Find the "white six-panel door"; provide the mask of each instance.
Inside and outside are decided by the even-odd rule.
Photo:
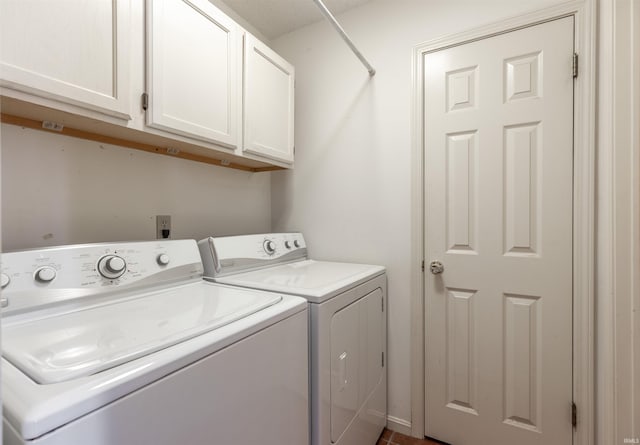
[[[425,224],[426,434],[454,445],[480,444],[557,445],[571,443],[572,361],[572,232],[573,84],[572,69],[574,18],[568,17],[426,54],[424,58]],[[445,268],[441,274],[430,273],[430,261],[440,261]]]

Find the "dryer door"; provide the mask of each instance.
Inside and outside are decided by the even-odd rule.
[[[331,321],[331,440],[336,443],[356,416],[367,416],[366,409],[361,409],[366,405],[371,394],[383,377],[383,362],[382,364],[384,313],[382,309],[382,291],[377,289],[334,314]]]

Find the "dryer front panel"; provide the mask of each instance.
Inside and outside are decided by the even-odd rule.
[[[362,421],[377,424],[386,411],[384,400],[371,397],[384,375],[384,342],[383,331],[384,327],[383,296],[382,290],[378,288],[334,314],[331,320],[330,346],[331,350],[331,403],[330,410],[332,442],[337,442],[357,416]]]

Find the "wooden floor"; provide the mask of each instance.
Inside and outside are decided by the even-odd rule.
[[[436,442],[431,440],[425,439],[418,439],[408,436],[404,435],[400,433],[389,430],[386,427],[376,445],[441,445],[441,442]]]

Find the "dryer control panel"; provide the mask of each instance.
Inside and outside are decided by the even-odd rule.
[[[1,254],[1,302],[4,313],[28,310],[33,308],[88,296],[151,287],[163,283],[202,277],[203,269],[195,240],[159,240],[150,242],[108,243],[64,246],[7,253]]]
[[[198,242],[205,270],[205,276],[214,277],[270,266],[276,264],[306,259],[307,255],[306,244],[302,233],[276,233],[220,237],[210,237]]]

